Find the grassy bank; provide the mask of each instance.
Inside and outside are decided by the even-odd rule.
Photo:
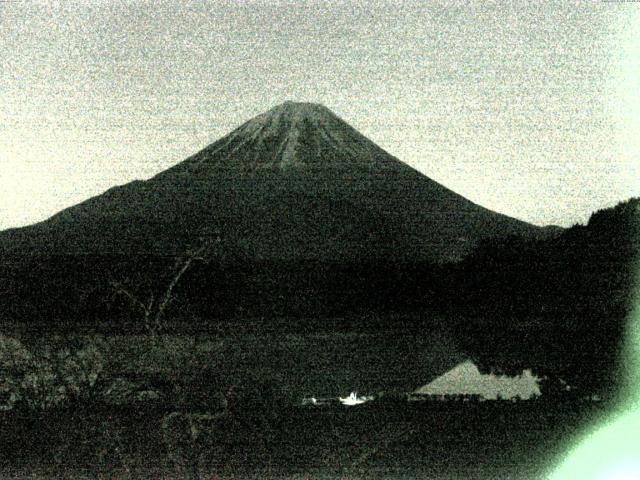
[[[197,446],[197,461],[201,478],[298,478],[434,478],[439,479],[538,478],[583,424],[601,413],[594,404],[550,404],[539,401],[515,404],[490,402],[475,404],[428,403],[422,404],[371,404],[350,408],[291,408],[280,411],[275,427],[266,435],[237,422],[233,431],[205,430]],[[2,478],[179,478],[184,472],[172,462],[159,426],[165,413],[162,409],[124,408],[60,410],[43,416],[3,415],[0,437]]]

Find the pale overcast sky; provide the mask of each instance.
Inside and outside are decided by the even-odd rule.
[[[45,2],[0,0],[0,229],[32,223],[117,184],[147,178],[189,156],[253,116],[286,100],[321,102],[396,157],[481,205],[537,224],[585,222],[590,212],[640,193],[640,3],[595,1],[431,2],[285,2],[89,1]]]

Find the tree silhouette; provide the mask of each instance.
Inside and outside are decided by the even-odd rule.
[[[217,246],[221,243],[218,235],[215,239],[205,239],[199,247],[187,250],[184,255],[177,257],[170,274],[168,284],[159,286],[156,290],[152,287],[146,298],[134,293],[134,289],[122,281],[109,280],[114,295],[124,297],[132,308],[142,314],[142,320],[145,330],[154,337],[166,331],[166,311],[175,299],[175,288],[190,268],[197,262],[208,263],[216,252]]]
[[[486,366],[488,370],[510,372],[530,368],[538,375],[562,379],[584,392],[611,390],[616,381],[625,326],[632,304],[632,296],[640,253],[640,199],[636,198],[594,213],[587,224],[573,226],[554,238],[537,241],[527,241],[515,238],[485,241],[472,255],[451,269],[454,294],[447,299],[451,308],[460,311],[459,320],[452,326],[463,347],[478,364]],[[547,384],[548,392],[553,391],[553,384]]]

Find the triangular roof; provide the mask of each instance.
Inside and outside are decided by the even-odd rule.
[[[520,397],[524,399],[539,395],[538,379],[530,370],[526,370],[520,375],[515,377],[503,376],[498,376],[491,374],[482,374],[473,361],[468,360],[453,368],[430,383],[416,390],[416,393],[437,395],[452,394],[477,394],[485,398],[494,399],[499,396],[503,398],[511,398]]]

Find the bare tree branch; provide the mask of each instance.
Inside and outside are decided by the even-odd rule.
[[[183,276],[196,261],[207,262],[210,258],[213,246],[220,242],[220,237],[216,237],[216,239],[207,241],[197,249],[187,251],[184,257],[177,257],[174,267],[174,273],[167,287],[160,296],[160,300],[157,303],[155,295],[152,291],[146,304],[128,290],[120,282],[112,281],[110,283],[116,294],[120,294],[125,296],[133,306],[137,307],[142,311],[144,324],[147,331],[154,336],[159,333],[164,329],[164,317],[167,309],[175,297],[174,291]]]
[[[145,315],[149,315],[151,305],[146,305],[139,299],[126,289],[124,287],[120,282],[112,281],[110,283],[116,294],[120,294],[124,296],[129,300],[131,304],[140,308],[141,308]]]
[[[155,320],[157,325],[160,326],[166,309],[173,300],[173,291],[183,275],[189,268],[192,264],[194,260],[194,257],[189,257],[183,264],[181,268],[177,272],[174,276],[169,285],[158,307]]]

